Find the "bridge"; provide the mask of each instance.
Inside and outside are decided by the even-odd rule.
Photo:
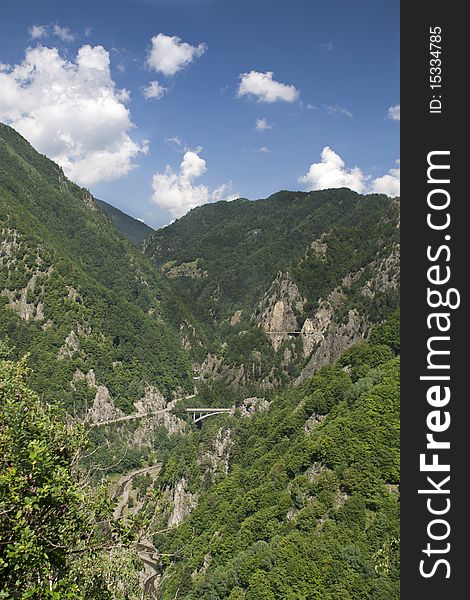
[[[187,408],[186,412],[193,415],[193,421],[195,424],[199,422],[208,417],[224,413],[228,414],[232,413],[232,408]]]
[[[128,415],[104,421],[100,421],[90,424],[91,428],[100,426],[104,426],[112,424],[125,422],[140,419],[155,416],[167,412],[168,412],[172,409],[167,408],[161,410],[149,413],[140,413]]]
[[[299,330],[291,331],[266,331],[265,329],[265,333],[267,334],[280,335],[298,335],[302,333],[303,332]]]
[[[148,413],[141,413],[128,415],[108,420],[88,424],[91,428],[110,425],[118,423],[122,423],[139,419],[149,418],[164,413],[173,411],[171,407],[157,411]],[[187,408],[186,412],[193,415],[193,421],[195,424],[208,417],[224,413],[228,414],[232,413],[232,409],[228,408]]]

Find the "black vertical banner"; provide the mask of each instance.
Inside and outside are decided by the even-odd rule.
[[[402,476],[401,597],[405,599],[470,598],[470,567],[466,542],[470,527],[470,504],[465,486],[470,480],[470,470],[466,464],[470,454],[469,393],[465,384],[470,375],[470,355],[468,337],[468,242],[470,238],[467,219],[470,194],[463,185],[470,168],[466,163],[470,153],[464,149],[464,140],[469,134],[466,92],[469,68],[466,64],[467,25],[460,3],[430,1],[423,3],[403,2],[401,8],[401,168],[402,240],[402,389],[401,417],[402,427]]]

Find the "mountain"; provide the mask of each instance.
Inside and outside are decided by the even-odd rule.
[[[178,490],[178,503],[191,514],[174,526],[174,513],[162,507],[163,516],[152,542],[162,555],[175,556],[165,563],[159,597],[168,600],[176,596],[190,600],[228,599],[233,600],[283,600],[287,598],[358,599],[399,599],[399,361],[397,357],[399,334],[398,320],[396,315],[385,324],[374,328],[369,341],[352,347],[335,363],[322,368],[316,375],[298,387],[279,394],[268,404],[245,403],[231,418],[223,415],[207,425],[200,439],[199,460],[190,468],[184,466],[187,452],[180,449],[165,466],[160,477],[160,494],[164,499],[176,472],[185,480],[185,487]],[[218,473],[217,479],[208,486],[201,485],[196,475],[198,470]]]
[[[42,550],[34,557],[38,573],[53,555],[58,585],[71,599],[96,598],[115,600],[150,598],[198,600],[372,599],[397,600],[399,567],[399,202],[380,195],[361,196],[345,189],[309,193],[283,192],[253,203],[245,199],[202,206],[144,240],[140,249],[126,239],[88,191],[70,182],[58,166],[34,150],[27,141],[9,127],[0,124],[0,418],[9,432],[21,432],[21,418],[29,403],[43,420],[28,417],[27,452],[8,434],[9,459],[0,466],[0,485],[9,485],[15,474],[44,465],[40,488],[27,472],[0,508],[0,531],[7,531],[15,554],[7,557],[0,543],[0,582],[3,568],[26,594],[25,580],[18,580],[14,565],[28,564],[29,554],[18,525],[11,531],[12,510],[25,506],[23,535]],[[53,515],[56,539],[67,539],[80,491],[94,487],[112,514],[113,526],[89,518],[83,532],[77,523],[70,539],[80,547],[50,546],[47,534],[51,514],[44,499],[54,488],[54,465],[64,468],[59,499],[69,519],[61,525]],[[195,423],[185,409],[192,407],[229,409]],[[32,575],[27,583],[44,588],[42,597],[50,597],[50,580]],[[75,427],[71,455],[61,455],[70,422]],[[85,550],[92,533],[99,542],[98,548]],[[67,506],[67,480],[75,505]],[[85,507],[94,515],[92,493]],[[56,437],[52,419],[62,422]]]
[[[251,386],[252,390],[275,388],[295,379],[299,381],[314,374],[320,367],[334,360],[350,345],[368,336],[372,326],[388,317],[399,304],[399,203],[383,195],[362,196],[345,188],[306,193],[282,191],[264,200],[252,202],[244,199],[201,206],[145,240],[143,250],[191,307],[204,328],[209,347],[201,366],[201,375],[211,380],[220,379],[236,386]]]
[[[149,386],[166,397],[192,390],[192,369],[188,355],[181,345],[179,333],[180,321],[189,317],[183,304],[178,302],[168,285],[136,248],[119,234],[89,192],[66,179],[60,167],[35,151],[22,137],[9,127],[0,124],[0,194],[1,252],[0,267],[0,336],[7,338],[18,354],[29,351],[35,390],[48,399],[61,397],[65,407],[81,414],[85,410],[130,412]]]
[[[96,204],[108,215],[115,226],[126,238],[136,245],[140,243],[154,231],[152,228],[143,222],[130,216],[113,206],[102,200],[95,199]]]

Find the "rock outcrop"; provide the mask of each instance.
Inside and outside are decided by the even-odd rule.
[[[296,332],[299,328],[296,315],[302,311],[306,301],[300,294],[298,287],[293,281],[289,273],[285,273],[279,272],[263,299],[259,305],[260,313],[257,319],[263,330],[268,334],[275,351],[281,345],[282,341],[289,337],[289,332]]]

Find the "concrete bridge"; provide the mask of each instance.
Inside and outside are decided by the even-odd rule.
[[[122,423],[139,419],[149,418],[167,412],[171,412],[173,408],[167,408],[159,411],[144,413],[133,414],[109,420],[90,423],[91,428],[110,425],[118,423]],[[208,417],[223,413],[230,414],[234,411],[230,408],[187,408],[186,412],[193,415],[193,421],[195,424]]]
[[[299,331],[301,330],[297,331],[298,330],[292,331],[266,331],[265,329],[265,333],[269,335],[269,334],[276,335],[299,335],[303,332]]]
[[[186,412],[193,415],[193,421],[195,424],[208,417],[213,416],[219,414],[230,414],[233,412],[231,408],[187,408]]]

